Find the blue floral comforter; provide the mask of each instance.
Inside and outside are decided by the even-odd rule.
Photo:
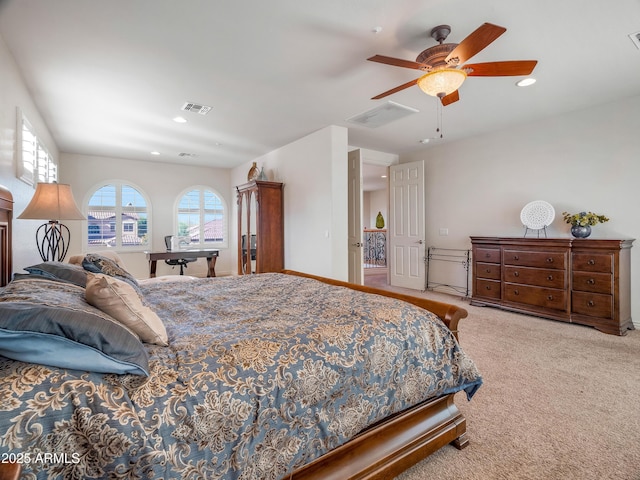
[[[145,299],[165,323],[169,336],[169,347],[148,345],[150,376],[99,374],[17,362],[0,357],[0,456],[22,456],[24,478],[197,479],[281,479],[295,469],[341,444],[379,420],[429,398],[465,389],[469,399],[483,382],[475,366],[459,346],[452,334],[437,317],[407,303],[329,285],[311,279],[279,274],[264,274],[248,276],[216,278],[142,286]]]

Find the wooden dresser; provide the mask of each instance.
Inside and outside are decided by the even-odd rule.
[[[631,318],[630,253],[633,240],[549,238],[472,237],[473,284],[472,305],[491,306],[552,319],[592,326],[605,333],[621,335],[634,328]]]

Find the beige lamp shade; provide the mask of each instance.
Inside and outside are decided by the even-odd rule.
[[[38,183],[33,197],[25,209],[17,218],[22,219],[63,220],[85,220],[84,216],[78,208],[75,202],[70,185],[66,184],[50,183]]]
[[[464,70],[448,68],[435,70],[426,74],[417,80],[417,83],[420,89],[431,96],[443,97],[456,91],[463,83],[467,76],[466,72]]]

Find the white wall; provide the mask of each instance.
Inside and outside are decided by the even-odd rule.
[[[597,106],[455,143],[436,146],[408,155],[401,156],[401,162],[424,159],[426,174],[426,205],[427,245],[455,248],[470,248],[469,236],[521,236],[525,233],[520,221],[520,210],[531,200],[544,200],[554,205],[556,217],[548,232],[549,236],[569,237],[569,226],[563,222],[562,213],[589,210],[609,216],[610,222],[593,227],[592,237],[638,238],[632,252],[632,316],[640,327],[640,261],[640,224],[638,220],[640,164],[640,96],[616,103]],[[448,228],[449,236],[439,236],[439,228]]]
[[[16,176],[16,136],[17,122],[16,111],[18,106],[32,125],[37,135],[54,159],[59,159],[58,149],[42,117],[35,106],[14,61],[1,37],[0,38],[0,183],[12,192],[14,200],[13,247],[13,264],[15,273],[21,271],[23,266],[31,265],[41,261],[36,245],[35,234],[36,228],[44,222],[35,220],[19,220],[15,219],[25,208],[33,196],[34,188],[20,180]]]
[[[348,279],[347,243],[347,130],[341,127],[329,126],[254,160],[260,167],[264,167],[270,181],[284,182],[285,240],[285,268],[343,280]],[[234,169],[231,175],[232,187],[246,182],[251,161]],[[237,236],[237,222],[233,232]],[[237,221],[237,213],[233,216]],[[234,202],[235,213],[237,208]]]
[[[148,197],[152,206],[151,217],[152,250],[165,251],[164,236],[177,233],[173,215],[176,199],[186,188],[197,185],[202,185],[212,188],[226,201],[229,223],[229,231],[233,230],[235,198],[229,194],[230,170],[149,162],[71,154],[63,154],[60,163],[60,177],[63,182],[71,184],[75,198],[81,209],[91,190],[99,183],[109,180],[122,180],[140,188]],[[138,278],[148,278],[149,269],[145,254],[141,251],[126,253],[119,251],[130,272]],[[86,222],[76,221],[66,223],[72,233],[69,256],[85,252],[82,243]],[[235,252],[235,248],[221,248],[219,257],[216,263],[216,275],[231,275],[234,258],[230,252]],[[198,262],[190,263],[185,274],[206,277],[206,259],[198,259]],[[157,275],[180,273],[176,266],[174,270],[163,262],[158,262]],[[229,246],[235,246],[230,237]]]

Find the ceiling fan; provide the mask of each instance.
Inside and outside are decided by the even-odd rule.
[[[467,76],[512,76],[529,75],[537,64],[536,60],[505,61],[469,64],[464,63],[485,48],[505,32],[506,28],[488,23],[484,23],[458,44],[444,42],[451,31],[451,27],[447,25],[441,25],[432,29],[430,34],[439,44],[424,50],[417,57],[415,62],[381,55],[376,55],[366,60],[396,66],[421,70],[427,73],[423,76],[380,94],[371,99],[379,99],[413,86],[417,85],[427,94],[439,97],[443,105],[448,105],[459,100],[458,88],[462,85]]]

